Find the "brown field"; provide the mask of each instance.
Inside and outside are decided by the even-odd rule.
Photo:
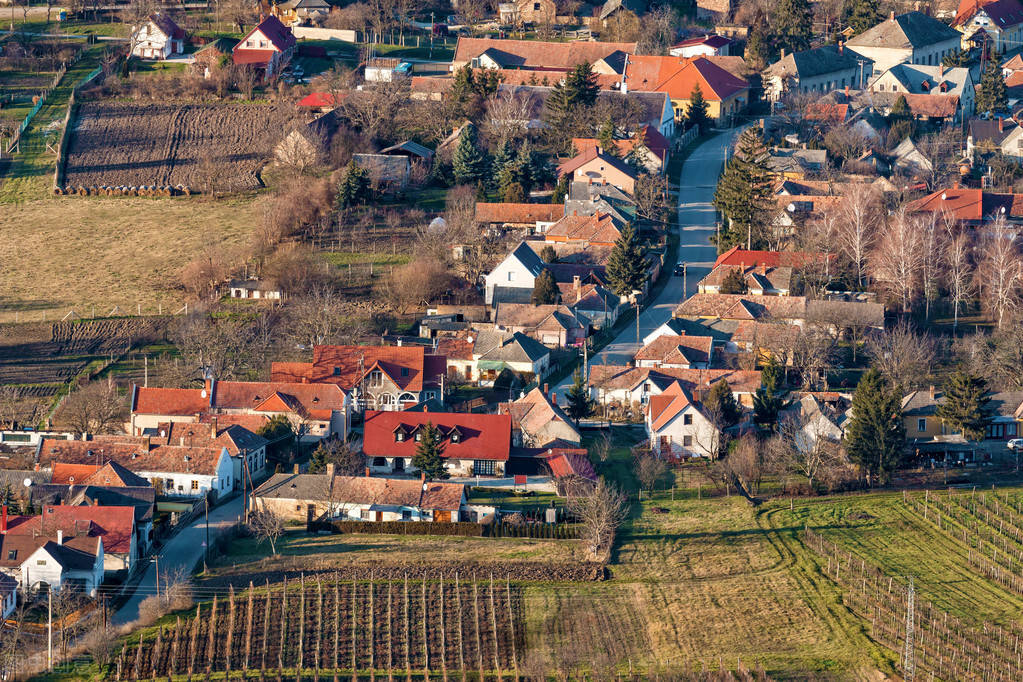
[[[249,197],[212,202],[190,198],[151,198],[129,197],[77,199],[55,197],[6,206],[0,212],[0,233],[5,245],[5,265],[0,271],[0,322],[58,320],[73,309],[83,317],[107,315],[117,305],[121,314],[135,313],[140,305],[143,314],[157,313],[161,304],[165,313],[183,306],[185,293],[177,288],[177,278],[183,266],[210,245],[228,249],[249,243],[259,221],[258,211]]]
[[[65,184],[69,186],[186,186],[198,192],[215,173],[217,190],[241,191],[260,187],[259,171],[270,147],[271,107],[252,104],[200,104],[178,105],[107,103],[87,102],[78,109],[68,150]]]

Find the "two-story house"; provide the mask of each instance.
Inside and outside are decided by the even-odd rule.
[[[763,79],[765,94],[770,101],[778,101],[789,93],[825,93],[846,88],[863,89],[873,74],[873,61],[840,43],[836,45],[826,45],[788,54],[783,49],[780,59],[763,70]]]
[[[982,32],[994,52],[1003,54],[1011,50],[1016,50],[1023,40],[1023,5],[1017,0],[961,0],[952,27],[962,34],[962,47],[966,50],[968,42],[976,42],[978,31]]]
[[[132,27],[131,40],[133,44],[132,49],[132,55],[145,59],[164,59],[184,52],[185,31],[179,26],[167,15],[160,12],[156,12],[148,17],[147,21],[139,26]]]
[[[233,49],[232,57],[234,64],[258,69],[262,77],[270,78],[278,74],[290,61],[294,53],[296,42],[293,32],[276,17],[271,15],[262,19],[259,24],[243,37]]]
[[[878,108],[889,109],[899,95],[905,96],[911,110],[915,115],[935,118],[936,114],[931,114],[932,108],[927,106],[929,101],[944,101],[953,102],[954,120],[961,121],[973,115],[975,100],[975,86],[970,69],[961,67],[947,68],[940,64],[932,66],[904,63],[894,66],[882,72],[870,83],[869,88],[873,93],[888,93],[889,97],[879,102]]]
[[[941,21],[918,11],[913,11],[898,15],[892,11],[889,18],[847,41],[846,46],[874,62],[874,73],[883,72],[900,63],[936,66],[946,57],[959,52],[961,34]]]

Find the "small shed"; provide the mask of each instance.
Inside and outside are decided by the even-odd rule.
[[[432,162],[434,152],[428,148],[413,141],[406,141],[380,150],[379,154],[394,156],[404,156],[409,158],[410,162],[419,162],[428,165]]]
[[[231,280],[228,285],[229,297],[237,299],[265,300],[279,302],[285,299],[285,295],[282,289],[275,284],[257,279],[248,279],[244,280]]]
[[[365,169],[368,173],[372,184],[385,192],[399,192],[405,190],[408,184],[410,169],[409,157],[404,155],[394,156],[383,154],[354,154],[352,158],[356,165]]]

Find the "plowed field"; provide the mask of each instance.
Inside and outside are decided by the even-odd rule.
[[[268,151],[267,123],[270,107],[250,104],[200,104],[180,105],[105,103],[88,102],[81,106],[74,121],[66,168],[66,184],[70,186],[185,186],[199,192],[213,173],[218,190],[241,191],[261,186],[258,174]],[[202,163],[209,158],[216,164],[215,170]]]

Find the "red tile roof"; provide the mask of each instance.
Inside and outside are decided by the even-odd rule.
[[[562,42],[547,42],[528,40],[517,40],[459,37],[452,63],[465,63],[489,50],[493,50],[518,59],[520,68],[527,69],[555,69],[568,70],[583,62],[592,64],[616,52],[636,53],[636,42],[622,43],[584,41]]]
[[[664,56],[635,55],[629,58],[625,79],[629,90],[665,92],[674,100],[688,100],[697,84],[699,85],[705,99],[709,101],[723,101],[749,88],[749,83],[703,57],[687,58]]]
[[[166,472],[215,476],[223,449],[219,447],[201,447],[154,445],[147,451],[144,438],[125,436],[96,436],[90,441],[78,441],[45,439],[41,442],[39,450],[40,466],[49,466],[57,462],[77,464],[90,464],[98,460],[103,463],[114,461],[131,471],[155,473]]]
[[[336,107],[334,95],[332,93],[314,92],[304,97],[297,102],[295,106],[314,108]]]
[[[648,404],[648,412],[652,431],[658,431],[666,425],[688,406],[694,404],[690,399],[685,390],[680,383],[676,382],[667,387],[660,395],[650,396]]]
[[[270,63],[276,53],[276,50],[258,49],[248,49],[236,47],[233,52],[232,59],[233,63],[237,65],[266,65]]]
[[[587,450],[580,448],[550,448],[547,457],[546,462],[554,478],[563,478],[571,476],[577,476],[596,482],[597,475],[588,457]]]
[[[511,418],[507,415],[423,412],[389,412],[367,411],[365,416],[363,450],[368,457],[389,456],[412,457],[415,453],[417,444],[413,434],[414,429],[430,422],[442,432],[444,450],[442,456],[446,458],[508,461],[511,445]],[[399,427],[405,428],[406,436],[403,441],[397,441],[395,434]],[[458,442],[452,442],[450,435],[456,426],[460,434]]]
[[[314,346],[313,363],[273,363],[271,372],[273,380],[298,380],[313,383],[331,383],[346,389],[354,388],[361,380],[363,376],[374,368],[380,368],[400,389],[414,392],[423,391],[424,385],[437,381],[440,366],[445,364],[444,360],[427,362],[425,348],[421,346]]]
[[[940,95],[905,93],[904,96],[913,116],[923,116],[933,118],[950,118],[956,115],[959,105],[959,97],[954,95]]]
[[[744,250],[737,246],[719,255],[714,264],[715,268],[722,265],[743,266],[765,265],[769,267],[779,267],[783,266],[798,267],[817,261],[823,261],[828,255],[821,253]]]
[[[54,462],[52,466],[51,484],[70,485],[75,484],[82,485],[90,476],[98,471],[102,466],[98,464],[71,464],[63,462]]]
[[[265,18],[245,36],[241,40],[235,51],[256,51],[242,47],[247,39],[258,31],[264,35],[271,43],[276,51],[283,52],[295,46],[296,40],[292,30],[286,26],[275,16],[270,15]]]
[[[949,212],[960,222],[978,223],[993,219],[1003,211],[1007,217],[1023,218],[1023,194],[1015,194],[988,192],[981,189],[958,188],[956,187],[939,190],[931,194],[908,203],[906,209],[910,212]]]
[[[331,383],[294,383],[273,381],[269,382],[249,382],[219,381],[213,385],[213,406],[218,409],[230,410],[235,409],[272,413],[283,412],[293,412],[302,416],[318,419],[329,419],[334,411],[344,411],[345,392],[338,386]]]
[[[611,216],[597,212],[591,216],[566,215],[550,227],[545,233],[545,241],[552,242],[580,241],[590,245],[613,246],[621,235]]]
[[[132,413],[177,416],[193,416],[209,409],[211,402],[209,395],[203,395],[204,389],[185,389],[140,387],[136,386],[134,390],[131,407]]]
[[[683,40],[671,48],[693,47],[691,46],[705,45],[717,49],[725,46],[731,44],[731,39],[726,37],[714,34],[716,35],[706,35],[693,37]]]
[[[564,216],[564,204],[503,203],[491,203],[477,202],[475,208],[475,221],[481,223],[535,224],[537,222],[555,222]]]
[[[707,336],[666,335],[660,335],[636,353],[634,358],[637,364],[644,361],[653,361],[664,364],[673,364],[678,365],[687,364],[710,363],[714,338]]]
[[[603,162],[615,168],[621,172],[631,177],[636,178],[636,171],[624,161],[615,157],[605,153],[598,147],[594,147],[584,151],[558,165],[558,176],[569,174],[582,167],[586,164],[599,158]]]
[[[622,157],[626,157],[639,142],[663,161],[672,144],[660,132],[646,124],[636,136],[627,139],[615,140],[615,145]],[[580,154],[592,148],[598,147],[601,143],[597,138],[573,138],[572,143],[577,153]]]
[[[50,537],[55,536],[58,530],[62,530],[65,537],[70,538],[85,535],[89,537],[102,537],[105,553],[124,554],[130,552],[134,529],[135,511],[134,507],[44,505],[41,515],[31,517],[26,521],[10,528],[8,533],[14,535],[27,535],[38,534]]]

